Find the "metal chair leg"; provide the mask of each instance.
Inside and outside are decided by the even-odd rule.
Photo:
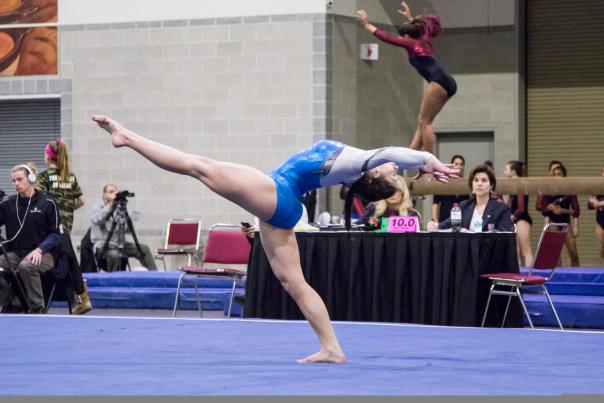
[[[487,316],[488,310],[490,303],[492,295],[493,290],[495,286],[493,283],[490,288],[489,294],[488,297],[487,302],[483,316],[482,320],[481,327],[484,327],[485,321]]]
[[[72,306],[73,300],[70,300],[69,295],[69,293],[65,284],[63,284],[63,286],[67,301],[69,315],[72,315]],[[75,295],[75,290],[74,293]]]
[[[183,279],[186,274],[187,273],[183,273],[179,278],[177,287],[174,305],[173,312],[173,318],[175,318],[175,315],[178,307],[180,292],[181,284]]]
[[[554,306],[550,296],[545,286],[543,285],[541,286],[548,301],[551,307],[558,324],[561,330],[564,330],[563,326],[558,315],[556,310]]]
[[[203,313],[200,300],[197,282],[195,278],[194,286],[195,288],[196,299],[197,305],[200,315],[201,318],[203,318]]]
[[[234,295],[236,287],[236,277],[233,278],[233,283],[232,287],[231,294],[228,307],[227,318],[230,318],[231,316],[232,302],[233,304]]]
[[[511,293],[508,297],[508,302],[507,300],[506,308],[504,314],[503,320],[502,321],[501,328],[503,328],[505,324],[507,317],[512,296],[512,294]]]
[[[45,313],[48,313],[50,308],[51,303],[53,298],[56,286],[56,282],[54,282],[52,287],[51,290],[46,306]],[[70,313],[71,315],[71,312]]]
[[[518,287],[515,287],[515,292],[519,299],[527,319],[531,328],[534,329],[534,327],[530,317],[530,315],[526,307],[522,298],[522,296]]]

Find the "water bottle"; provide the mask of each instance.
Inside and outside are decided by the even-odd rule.
[[[454,203],[452,210],[451,208],[450,217],[453,232],[459,232],[461,229],[462,215],[461,210],[459,207],[458,203]]]

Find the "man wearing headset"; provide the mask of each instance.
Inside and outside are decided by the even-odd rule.
[[[32,313],[45,313],[44,300],[40,274],[48,271],[54,267],[55,257],[52,253],[57,253],[60,242],[60,233],[59,229],[60,219],[55,203],[43,193],[35,191],[34,184],[37,178],[34,171],[29,165],[18,165],[11,169],[11,179],[15,187],[17,194],[8,198],[0,203],[0,226],[5,225],[7,241],[3,243],[7,251],[7,256],[10,261],[10,267],[6,261],[5,256],[0,256],[0,290],[0,303],[3,313],[15,313],[24,312],[25,308],[18,298],[9,284],[7,274],[9,267],[15,270],[24,287],[27,299]]]

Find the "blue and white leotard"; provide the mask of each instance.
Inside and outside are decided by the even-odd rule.
[[[339,142],[327,140],[320,140],[307,149],[295,154],[269,174],[275,182],[277,191],[277,207],[272,217],[267,222],[274,226],[282,228],[293,228],[300,218],[303,210],[300,200],[303,194],[314,189],[340,184],[351,184],[357,181],[367,170],[389,162],[395,162],[401,169],[425,167],[428,159],[432,154],[400,147],[389,147],[371,150],[363,150],[345,145]]]

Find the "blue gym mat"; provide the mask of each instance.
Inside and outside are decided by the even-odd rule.
[[[319,346],[307,322],[284,321],[116,318],[21,315],[0,315],[0,325],[3,331],[0,389],[3,396],[34,395],[293,395],[357,395],[527,395],[604,394],[604,333],[521,329],[465,328],[344,322],[334,326],[349,360],[345,365],[297,364],[296,359],[315,352]]]

